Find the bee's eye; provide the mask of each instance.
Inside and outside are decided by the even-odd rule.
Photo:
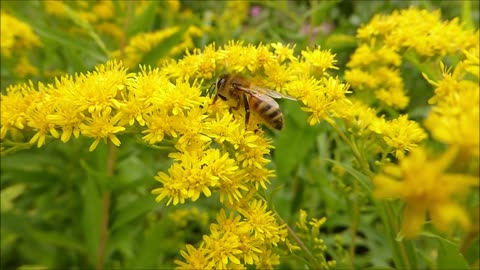
[[[226,79],[225,77],[222,77],[218,80],[217,85],[217,89],[221,88],[225,83]]]

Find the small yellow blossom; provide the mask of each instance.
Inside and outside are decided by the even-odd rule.
[[[40,40],[36,34],[34,33],[29,25],[23,22],[3,11],[2,11],[0,16],[1,22],[0,33],[1,55],[7,57],[13,56],[15,52],[20,52],[24,50],[28,50],[42,45]]]
[[[383,119],[379,119],[373,123],[370,127],[371,130],[383,136],[383,139],[387,145],[391,147],[395,150],[395,154],[397,158],[404,158],[405,151],[409,151],[416,147],[418,143],[427,138],[426,132],[420,127],[418,123],[414,121],[408,120],[408,115],[403,115],[399,117],[390,121],[387,121]]]
[[[291,48],[290,49],[288,45],[286,46],[285,46],[281,43],[276,43],[271,45],[275,50],[275,55],[276,55],[279,62],[281,63],[285,61],[286,60],[297,60],[297,59],[293,54],[295,46],[295,45]]]
[[[275,220],[270,211],[266,212],[266,206],[261,202],[256,200],[244,210],[240,209],[239,212],[244,214],[239,215],[232,211],[228,216],[223,208],[217,216],[217,222],[210,225],[210,235],[204,235],[203,240],[197,250],[193,246],[187,245],[187,252],[180,252],[186,261],[174,261],[180,266],[176,269],[184,269],[198,265],[213,267],[220,269],[241,269],[248,265],[254,265],[258,268],[268,264],[270,268],[279,263],[279,257],[274,251],[273,247],[277,245],[279,241],[285,241],[286,233],[286,229],[282,226],[277,225]]]
[[[112,52],[111,57],[115,59],[119,59],[123,61],[127,67],[133,68],[137,66],[145,55],[156,46],[169,37],[173,35],[179,31],[179,27],[170,27],[158,31],[152,32],[147,33],[143,32],[131,38],[128,43],[123,50],[119,50]]]
[[[209,269],[214,267],[214,263],[207,258],[207,250],[201,246],[197,249],[191,245],[186,245],[186,251],[179,251],[186,262],[181,261],[179,260],[175,260],[175,263],[179,265],[176,269],[180,270],[203,269]]]
[[[441,142],[451,145],[456,145],[462,148],[462,152],[468,153],[473,156],[478,157],[479,155],[480,136],[479,132],[480,112],[479,106],[480,100],[480,90],[478,73],[479,67],[478,48],[469,52],[465,51],[465,59],[457,64],[453,70],[441,63],[442,78],[437,81],[427,78],[427,79],[435,88],[435,94],[428,102],[434,105],[425,121],[425,125],[432,134],[432,137]],[[477,77],[470,77],[470,70],[477,70]]]
[[[96,140],[90,145],[89,151],[93,151],[97,146],[101,139],[109,139],[114,145],[119,146],[121,141],[116,137],[116,133],[126,130],[121,126],[116,125],[119,120],[118,114],[111,117],[111,111],[107,109],[101,112],[96,111],[92,113],[91,118],[86,119],[87,123],[85,125],[84,123],[80,124],[80,130],[82,134],[87,137],[92,137]]]
[[[366,25],[357,30],[357,37],[368,43],[380,41],[388,47],[396,50],[403,49],[413,50],[418,54],[426,57],[441,56],[454,53],[462,49],[472,48],[478,39],[478,35],[471,30],[464,30],[462,26],[457,18],[445,22],[441,20],[440,10],[432,12],[412,7],[404,10],[395,11],[390,15],[377,15]]]
[[[15,71],[15,75],[22,78],[26,77],[30,75],[36,75],[39,73],[38,68],[32,65],[26,55],[23,55],[18,58],[18,63],[16,64]]]
[[[467,228],[470,224],[467,214],[462,208],[454,199],[456,196],[460,196],[472,186],[478,186],[479,182],[478,177],[448,172],[449,166],[456,157],[458,150],[455,146],[447,150],[442,156],[437,159],[432,160],[423,148],[418,148],[412,151],[410,155],[400,161],[399,165],[389,165],[384,167],[384,173],[377,175],[374,179],[375,189],[374,193],[377,198],[385,199],[390,198],[398,198],[405,203],[405,208],[403,214],[402,228],[403,234],[407,237],[414,237],[419,233],[428,213],[434,225],[441,230],[446,232],[450,230],[453,222],[458,222],[462,227]]]
[[[335,58],[335,54],[332,54],[329,50],[325,51],[319,50],[318,48],[313,50],[307,48],[307,50],[303,51],[302,50],[302,54],[304,62],[308,63],[314,70],[314,72],[318,71],[321,75],[329,69],[338,69],[335,65],[337,61]]]

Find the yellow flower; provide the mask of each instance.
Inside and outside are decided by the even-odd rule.
[[[281,43],[279,42],[271,45],[275,50],[275,55],[276,55],[279,62],[281,63],[285,61],[286,60],[297,60],[297,59],[293,54],[295,46],[294,44],[292,48],[289,48],[289,45],[285,46]]]
[[[33,89],[33,85],[19,84],[21,85],[17,85],[9,86],[6,91],[6,96],[2,93],[0,102],[1,114],[0,113],[1,124],[2,124],[0,133],[3,140],[8,132],[11,132],[16,129],[24,129],[26,124],[25,115],[28,109],[32,102],[32,100],[28,98],[30,94],[37,92]]]
[[[354,90],[359,91],[377,88],[380,83],[381,82],[379,77],[375,75],[368,71],[364,71],[360,69],[354,69],[350,70],[346,70],[344,76],[346,81],[348,81]]]
[[[408,120],[408,115],[403,115],[399,117],[390,121],[385,121],[383,118],[376,121],[370,126],[370,129],[375,132],[382,135],[384,140],[387,145],[395,149],[395,153],[396,157],[400,159],[404,157],[405,151],[409,151],[417,146],[418,143],[427,138],[427,135],[424,130],[420,127],[418,123],[414,121]]]
[[[193,246],[187,245],[187,249],[188,253],[183,251],[181,253],[186,262],[177,261],[174,263],[181,265],[176,269],[184,269],[198,265],[213,267],[219,269],[242,269],[246,265],[255,265],[257,269],[268,264],[270,268],[279,263],[279,256],[273,252],[273,246],[277,245],[279,241],[285,241],[286,234],[286,230],[284,226],[278,226],[273,216],[270,211],[266,212],[266,206],[260,201],[254,200],[254,202],[247,206],[244,210],[241,205],[236,205],[241,208],[239,212],[243,215],[239,215],[232,211],[228,216],[222,208],[217,216],[217,222],[210,225],[210,235],[204,235],[199,248],[195,249]]]
[[[271,211],[267,211],[267,205],[263,202],[259,200],[254,200],[250,202],[246,208],[239,209],[239,212],[244,216],[247,223],[251,228],[256,238],[259,238],[266,243],[270,243],[276,246],[278,242],[285,241],[287,234],[287,228],[283,225],[278,225],[275,219],[274,215]]]
[[[203,269],[209,269],[214,267],[213,263],[207,257],[207,249],[200,247],[197,249],[191,245],[186,245],[187,251],[179,251],[186,262],[175,260],[175,263],[179,265],[176,269],[180,270]]]
[[[435,95],[428,101],[435,105],[431,110],[425,122],[425,126],[432,133],[432,137],[441,142],[451,145],[456,145],[462,148],[462,152],[468,153],[473,156],[478,157],[479,155],[480,136],[479,132],[480,112],[479,106],[480,100],[479,94],[480,90],[478,74],[476,78],[469,76],[471,74],[470,70],[476,69],[478,73],[479,66],[478,49],[465,53],[466,58],[455,66],[454,70],[447,68],[441,62],[441,69],[443,77],[437,81],[426,78],[430,83],[435,86]]]
[[[9,57],[13,56],[16,52],[20,52],[34,48],[42,46],[41,42],[37,35],[34,33],[29,25],[23,22],[3,11],[1,12],[0,21],[1,19],[0,36],[1,52],[2,56]]]
[[[26,55],[23,55],[19,57],[19,58],[15,68],[15,75],[22,78],[31,75],[37,75],[38,73],[38,68],[32,65]]]
[[[218,53],[219,59],[220,61],[224,61],[226,69],[231,72],[240,73],[250,64],[249,57],[249,53],[248,55],[247,50],[243,45],[243,41],[235,42],[231,41],[226,44],[223,50]]]
[[[436,227],[445,232],[450,230],[453,222],[457,222],[466,229],[470,223],[467,215],[460,205],[454,200],[455,196],[460,196],[472,186],[478,186],[479,181],[478,177],[448,172],[449,166],[456,157],[458,150],[454,147],[448,149],[442,156],[437,159],[431,160],[423,148],[418,148],[412,151],[410,155],[400,161],[399,165],[389,165],[384,167],[384,173],[376,176],[373,181],[375,185],[375,189],[374,193],[377,198],[385,199],[390,198],[398,198],[405,203],[405,208],[403,214],[402,228],[403,234],[407,237],[412,237],[418,234],[428,214]]]
[[[112,52],[111,58],[118,59],[122,60],[125,64],[125,66],[132,68],[137,66],[145,55],[156,46],[169,37],[173,35],[179,31],[179,27],[170,27],[158,31],[145,33],[146,32],[142,32],[131,38],[128,43],[123,50],[119,50]]]
[[[116,125],[120,119],[118,118],[119,114],[112,116],[110,108],[100,112],[96,111],[91,114],[91,117],[86,119],[87,123],[80,124],[80,129],[83,136],[95,138],[95,141],[90,145],[89,151],[93,151],[97,146],[101,139],[105,139],[103,140],[109,139],[114,145],[119,146],[121,141],[116,137],[116,133],[126,130],[121,126]]]
[[[63,17],[67,17],[65,5],[63,2],[63,1],[46,0],[41,3],[44,5],[44,6],[46,13],[56,16]]]
[[[386,46],[377,47],[373,47],[364,43],[359,46],[351,56],[349,61],[346,66],[350,68],[365,67],[373,65],[389,66],[393,66],[398,67],[401,63],[401,55],[398,54],[394,48]]]
[[[319,72],[321,75],[329,69],[339,69],[335,65],[337,61],[335,58],[335,54],[332,54],[329,50],[325,51],[319,50],[318,48],[313,50],[306,48],[308,49],[301,52],[303,57],[303,61],[309,64],[313,68],[313,72]]]
[[[381,42],[388,47],[396,49],[413,50],[418,54],[426,57],[441,56],[454,53],[462,49],[472,48],[478,39],[478,35],[471,30],[464,30],[459,22],[458,18],[445,22],[441,20],[440,10],[432,12],[425,10],[421,10],[415,7],[398,11],[394,11],[391,15],[377,15],[366,25],[357,30],[357,37],[364,40],[366,44]]]
[[[368,105],[377,102],[371,98],[374,96],[367,93],[360,93],[360,91],[373,91],[376,98],[388,106],[399,109],[405,108],[409,104],[409,99],[405,93],[403,81],[399,69],[395,67],[400,65],[401,61],[400,55],[393,50],[386,47],[374,48],[368,46],[364,44],[359,47],[353,55],[350,62],[346,65],[352,69],[345,71],[345,78],[352,86],[358,92],[358,96],[364,100]]]
[[[167,203],[168,206],[173,200],[173,204],[182,203],[187,199],[197,200],[202,193],[209,198],[212,193],[211,189],[217,188],[220,181],[229,181],[235,174],[238,168],[235,164],[234,160],[229,158],[227,153],[222,155],[218,149],[211,149],[205,150],[201,149],[196,152],[173,153],[169,156],[180,162],[174,164],[169,170],[169,176],[161,171],[155,178],[163,183],[164,187],[152,190],[152,194],[159,194],[156,201],[160,201],[166,197],[170,197]]]

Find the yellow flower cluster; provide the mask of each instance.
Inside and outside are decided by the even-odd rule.
[[[308,216],[305,210],[301,209],[299,213],[299,219],[296,223],[297,234],[300,239],[305,246],[314,253],[312,258],[306,258],[309,260],[309,264],[315,268],[326,269],[330,269],[336,265],[336,260],[328,260],[326,257],[327,247],[324,241],[320,235],[320,227],[328,220],[324,217],[319,219],[313,218],[307,219]],[[293,246],[293,250],[298,250],[301,249],[297,245]],[[310,260],[316,260],[314,262]]]
[[[357,33],[357,37],[363,40],[367,44],[372,44],[377,45],[383,44],[394,51],[405,50],[413,50],[417,54],[426,57],[442,56],[459,52],[459,50],[474,47],[478,39],[478,29],[476,33],[472,30],[465,30],[457,18],[450,21],[442,21],[440,10],[432,12],[414,7],[402,10],[398,10],[389,15],[385,15],[381,14],[374,16],[368,24],[358,29]]]
[[[71,19],[78,20],[77,23],[88,24],[92,26],[97,32],[113,38],[117,41],[120,42],[125,35],[122,22],[123,16],[119,16],[114,12],[120,8],[126,10],[131,8],[136,14],[140,13],[146,8],[148,8],[148,1],[135,1],[135,3],[108,1],[86,1],[82,0],[78,1],[46,0],[41,2],[42,3],[46,13],[56,17],[67,20]],[[82,35],[87,34],[85,30],[75,25],[69,28],[69,32]]]
[[[41,46],[40,40],[36,34],[32,31],[30,26],[7,13],[2,11],[0,18],[1,22],[0,33],[1,55],[5,57],[11,57],[15,55],[24,50],[29,50]]]
[[[114,59],[121,60],[127,68],[136,68],[143,58],[148,53],[157,46],[161,46],[162,42],[176,34],[181,29],[177,26],[176,26],[157,31],[147,33],[143,32],[131,38],[126,46],[121,50],[117,50],[111,53],[111,58]],[[193,43],[192,37],[201,35],[202,31],[198,28],[194,26],[190,26],[183,35],[182,42],[169,50],[168,55],[172,56],[176,54],[192,47]]]
[[[399,67],[401,63],[401,56],[393,49],[387,46],[377,47],[372,47],[366,44],[362,44],[357,49],[352,56],[347,66],[350,69],[345,72],[345,78],[358,93],[359,98],[368,104],[373,104],[374,100],[367,94],[373,92],[376,98],[381,101],[383,105],[399,109],[403,109],[408,105],[409,99],[405,93],[403,81],[400,75]],[[365,90],[365,94],[361,93]]]
[[[28,52],[32,49],[43,46],[37,35],[33,31],[30,26],[7,13],[2,10],[0,18],[1,20],[0,27],[0,38],[2,62],[12,62],[15,67],[15,73],[11,75],[16,77],[23,78],[29,75],[35,75],[38,73],[38,69],[32,65],[28,57]]]
[[[166,61],[162,67],[154,69],[143,67],[136,73],[129,73],[123,65],[114,61],[98,66],[94,72],[61,77],[52,84],[35,87],[32,83],[11,86],[1,98],[1,137],[16,140],[20,131],[31,145],[35,143],[40,147],[50,140],[57,138],[64,142],[82,136],[94,139],[90,147],[92,152],[101,140],[110,141],[115,145],[120,145],[119,133],[140,132],[145,144],[160,144],[168,140],[177,149],[169,155],[174,161],[167,172],[159,172],[156,178],[162,185],[152,191],[159,201],[166,199],[168,204],[177,204],[218,193],[220,201],[226,206],[242,215],[245,225],[240,226],[243,234],[235,236],[212,226],[212,235],[204,239],[202,255],[206,247],[214,254],[205,257],[223,267],[241,260],[245,263],[265,267],[278,263],[278,257],[269,247],[283,240],[286,234],[284,228],[276,224],[273,214],[267,210],[265,203],[251,199],[260,188],[265,190],[275,172],[268,168],[271,143],[256,126],[254,116],[251,125],[245,127],[241,112],[232,115],[224,102],[213,103],[211,97],[202,93],[210,87],[212,78],[222,72],[241,73],[259,85],[277,89],[284,89],[303,103],[305,110],[312,114],[309,121],[313,124],[334,114],[335,104],[348,104],[346,97],[347,86],[327,74],[327,70],[334,67],[333,55],[329,52],[318,49],[304,51],[301,57],[295,55],[292,48],[279,44],[255,46],[232,42],[218,49],[213,45],[207,46],[203,51],[197,50],[177,61]],[[222,250],[221,244],[238,242],[238,246],[228,246],[229,252]],[[249,241],[258,242],[253,250],[244,246]],[[243,259],[235,257],[244,249]]]
[[[125,91],[126,82],[131,75],[127,75],[126,70],[114,61],[105,65],[98,66],[95,72],[76,75],[75,77],[65,76],[59,79],[52,85],[39,84],[37,90],[32,83],[11,86],[1,98],[1,126],[0,133],[2,140],[10,132],[21,130],[27,135],[32,134],[30,144],[37,143],[38,148],[45,144],[47,136],[59,138],[64,142],[69,141],[72,135],[77,138],[81,134],[87,137],[91,137],[96,139],[90,148],[91,152],[101,139],[109,139],[118,146],[120,142],[114,134],[126,128],[117,125],[121,116],[117,110],[123,105],[116,99],[121,92]]]
[[[397,109],[403,109],[409,104],[409,99],[406,95],[402,78],[399,71],[399,67],[402,63],[402,55],[414,53],[421,57],[434,57],[457,53],[464,49],[473,48],[478,45],[478,31],[464,30],[457,19],[446,22],[442,22],[440,11],[431,12],[413,7],[405,10],[395,11],[389,15],[377,15],[366,25],[358,29],[357,36],[362,42],[353,55],[347,65],[350,69],[345,72],[345,78],[352,86],[355,91],[360,92],[367,90],[374,93],[374,95],[383,105]],[[370,95],[359,93],[361,98],[368,104],[374,103]]]
[[[415,237],[420,231],[427,215],[431,218],[433,224],[439,229],[445,232],[451,232],[453,222],[457,222],[466,229],[470,226],[469,217],[463,208],[455,199],[468,191],[470,187],[479,185],[479,178],[459,173],[450,173],[447,171],[452,170],[452,163],[457,158],[458,152],[458,147],[450,147],[439,159],[429,160],[429,155],[425,149],[419,147],[412,151],[409,156],[400,161],[399,165],[389,165],[384,167],[384,173],[375,177],[374,182],[376,188],[374,192],[376,197],[385,199],[390,198],[399,198],[406,204],[403,215],[403,219],[402,232],[405,237]]]
[[[480,91],[479,80],[480,82],[479,46],[464,52],[465,58],[455,66],[452,72],[450,68],[446,68],[441,62],[442,78],[437,81],[427,78],[430,83],[435,86],[435,95],[431,98],[429,102],[434,105],[430,113],[425,121],[425,125],[432,134],[433,138],[445,144],[459,146],[462,152],[467,156],[479,157],[480,139],[479,129],[480,117],[479,107],[480,101],[479,97]]]
[[[185,261],[175,261],[179,265],[176,269],[244,269],[248,265],[255,265],[257,269],[272,269],[274,265],[279,264],[279,256],[272,251],[279,243],[285,241],[287,234],[287,228],[283,225],[278,225],[274,215],[271,211],[267,211],[267,207],[264,202],[256,199],[247,204],[236,206],[239,215],[232,212],[227,216],[223,208],[217,216],[217,223],[211,224],[210,228],[211,234],[203,236],[203,241],[197,249],[191,245],[186,245],[186,251],[180,252]]]
[[[346,78],[356,90],[374,89],[376,97],[387,105],[401,109],[408,104],[408,100],[402,103],[399,95],[393,91],[379,92],[378,85],[385,79],[401,87],[401,79],[397,67],[401,64],[400,54],[410,60],[422,71],[429,71],[429,77],[424,72],[424,76],[435,88],[435,94],[429,101],[432,107],[424,123],[432,138],[447,145],[447,151],[439,158],[431,158],[432,154],[422,147],[413,149],[417,142],[426,137],[425,133],[416,122],[408,122],[405,115],[393,120],[372,121],[369,127],[374,132],[384,135],[384,141],[390,146],[397,148],[396,155],[400,160],[398,165],[386,165],[383,172],[374,178],[375,194],[378,198],[398,198],[405,203],[403,222],[403,234],[408,237],[413,237],[419,233],[427,215],[431,218],[433,225],[442,231],[448,232],[454,222],[458,222],[463,228],[469,228],[470,222],[467,213],[456,199],[469,191],[472,186],[478,186],[478,177],[469,176],[473,173],[467,168],[478,167],[479,147],[479,91],[479,44],[478,31],[465,30],[457,19],[447,22],[441,22],[439,11],[431,12],[412,8],[405,10],[397,11],[390,15],[376,15],[368,25],[358,30],[358,36],[366,42],[358,48],[349,64],[351,70],[346,72]],[[432,78],[439,72],[431,71],[420,59],[428,60],[429,58],[453,55],[456,60],[461,53],[465,56],[451,68],[447,68],[441,63],[441,78]],[[405,158],[401,149],[412,150],[411,154]],[[379,56],[375,47],[388,48]],[[388,103],[389,97],[397,97],[398,103]],[[387,69],[397,75],[391,76],[384,72]],[[455,164],[456,159],[462,160],[462,165]],[[414,138],[410,142],[404,138]],[[478,173],[478,169],[474,169],[473,174]]]

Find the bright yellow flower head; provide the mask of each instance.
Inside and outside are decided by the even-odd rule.
[[[434,105],[425,122],[425,126],[431,131],[433,138],[441,142],[461,147],[463,152],[467,153],[472,156],[479,157],[480,137],[480,91],[478,70],[480,69],[478,53],[478,46],[476,50],[465,51],[465,59],[457,64],[453,71],[445,66],[441,63],[442,78],[437,81],[426,78],[430,83],[435,86],[435,95],[428,101]],[[471,72],[476,69],[476,74]]]
[[[405,205],[402,228],[403,234],[407,237],[412,237],[417,235],[420,231],[427,215],[429,215],[434,225],[439,229],[443,231],[449,231],[453,222],[457,222],[466,229],[471,224],[467,215],[460,205],[455,201],[455,197],[460,196],[472,186],[476,186],[480,183],[478,177],[448,172],[449,167],[457,155],[458,149],[454,148],[450,148],[438,159],[431,160],[423,148],[415,148],[410,155],[400,161],[399,165],[389,165],[384,167],[384,173],[377,175],[374,179],[375,189],[374,193],[377,198],[385,199],[392,198],[397,198],[403,201]]]
[[[419,55],[427,57],[442,56],[454,53],[462,49],[472,48],[478,39],[478,35],[472,31],[463,29],[457,18],[450,21],[445,22],[441,20],[441,15],[439,10],[432,12],[413,7],[408,9],[398,11],[394,11],[391,15],[377,15],[366,25],[357,30],[357,37],[365,40],[367,44],[381,42],[390,48],[407,50],[405,49],[413,50]]]
[[[397,158],[403,158],[406,151],[409,151],[416,147],[418,143],[427,138],[427,135],[424,130],[420,127],[418,123],[414,121],[408,120],[408,115],[403,115],[399,117],[390,121],[386,121],[382,118],[383,119],[377,119],[370,127],[371,130],[383,136],[383,139],[387,145],[391,147],[395,150],[395,154]]]
[[[11,57],[15,52],[19,52],[37,47],[41,46],[40,38],[34,33],[29,25],[2,11],[0,18],[1,19],[0,36],[1,52],[2,56]]]

